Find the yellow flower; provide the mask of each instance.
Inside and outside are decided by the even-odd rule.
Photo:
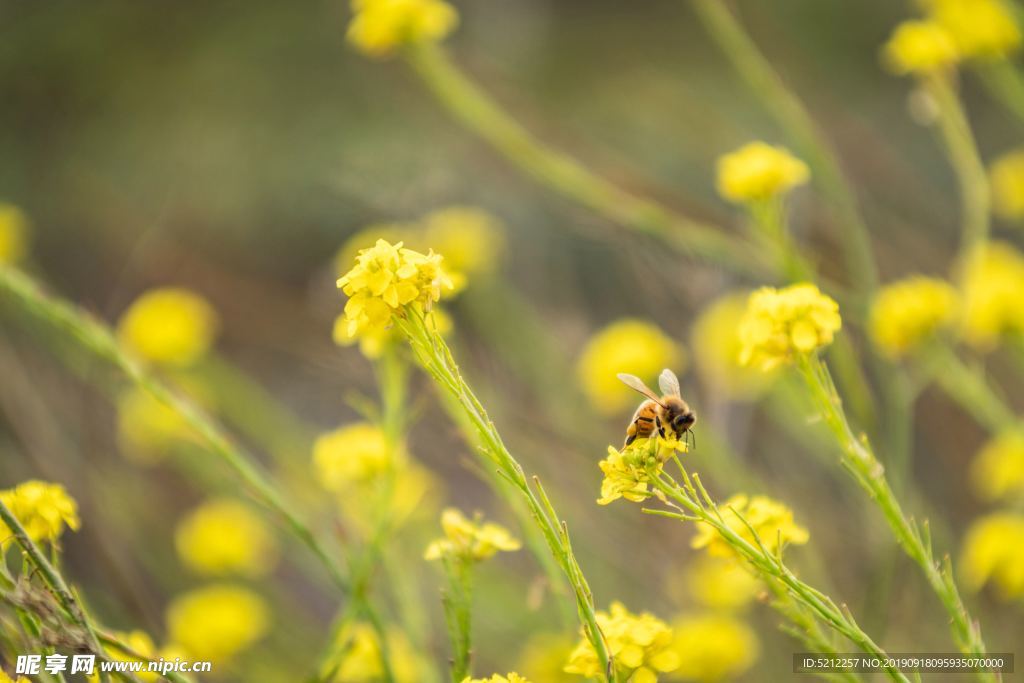
[[[756,547],[757,543],[748,526],[741,520],[740,514],[755,531],[763,546],[773,553],[778,552],[780,541],[783,546],[791,544],[802,545],[809,541],[809,533],[805,528],[795,523],[792,510],[782,503],[765,496],[749,497],[745,494],[735,494],[719,507],[726,525],[736,534]],[[735,557],[736,551],[722,538],[714,527],[705,522],[697,522],[698,532],[690,544],[694,548],[707,548],[709,554],[718,557]]]
[[[997,436],[984,445],[975,458],[971,467],[971,478],[975,490],[983,500],[990,501],[1024,497],[1024,433],[1017,431],[1007,431]]]
[[[270,624],[270,611],[260,596],[246,588],[230,584],[212,584],[191,591],[176,597],[169,605],[166,616],[168,633],[171,640],[179,645],[191,658],[210,661],[216,666],[229,660],[241,651],[250,647],[266,634]]]
[[[740,363],[768,370],[790,362],[799,354],[806,354],[831,343],[841,324],[837,303],[812,284],[802,282],[779,290],[765,286],[749,296],[746,312],[739,326],[741,344]]]
[[[685,365],[685,356],[682,349],[676,342],[657,327],[645,321],[634,319],[620,319],[603,328],[588,341],[577,363],[577,374],[584,393],[594,408],[605,414],[615,414],[627,408],[634,407],[642,401],[642,397],[624,384],[616,377],[617,373],[631,373],[650,383],[664,367],[680,368]]]
[[[30,480],[17,485],[12,489],[0,490],[0,499],[24,528],[30,539],[36,542],[56,542],[62,534],[65,527],[76,532],[81,525],[76,501],[70,497],[63,485],[34,480]],[[12,532],[0,521],[0,542],[11,539]]]
[[[344,491],[352,484],[364,483],[382,474],[395,466],[397,459],[401,457],[400,453],[392,453],[384,432],[378,426],[360,421],[318,436],[313,447],[313,462],[319,483],[327,490],[338,493]]]
[[[749,605],[762,589],[762,584],[744,565],[730,558],[715,557],[708,554],[702,554],[690,561],[684,576],[685,586],[689,597],[706,607],[718,610],[737,610]]]
[[[691,345],[694,358],[694,368],[709,390],[720,391],[724,396],[736,399],[754,398],[763,392],[775,377],[771,374],[763,372],[740,363],[742,344],[738,333],[740,324],[744,316],[749,294],[728,294],[716,300],[702,312],[694,322],[691,337]]]
[[[976,591],[989,582],[993,583],[1002,599],[1011,600],[1024,596],[1024,515],[1013,512],[999,512],[982,517],[973,522],[965,536],[961,557],[961,573],[968,588]]]
[[[402,45],[420,42],[438,42],[447,36],[458,24],[458,15],[455,9],[443,0],[352,0],[353,16],[348,28],[347,38],[360,52],[371,57],[385,57],[391,55]]]
[[[234,499],[225,498],[205,501],[178,524],[175,533],[175,546],[183,562],[195,572],[206,575],[219,576],[234,574],[251,577],[262,576],[272,569],[277,559],[277,546],[275,538],[261,517],[248,506]]]
[[[3,669],[0,669],[0,683],[33,683],[27,677],[19,676],[16,680],[11,678]]]
[[[651,471],[660,472],[665,460],[677,451],[685,453],[688,449],[687,444],[674,438],[656,438],[638,439],[620,451],[610,445],[607,450],[607,457],[598,464],[605,476],[602,482],[601,497],[596,501],[601,505],[606,505],[620,498],[624,498],[634,502],[640,502],[648,498],[648,487]]]
[[[934,21],[911,20],[901,23],[885,45],[882,52],[883,62],[890,71],[898,75],[915,74],[926,74],[943,70],[955,65],[960,58],[955,39],[945,27]]]
[[[620,602],[613,602],[609,612],[597,611],[596,618],[598,625],[606,640],[609,653],[614,659],[619,680],[627,680],[631,683],[655,683],[658,674],[674,671],[680,664],[680,656],[673,647],[673,631],[662,621],[648,612],[638,616],[631,613]],[[600,663],[591,643],[586,637],[582,637],[565,667],[566,672],[593,678],[603,674]]]
[[[717,163],[717,186],[719,194],[724,198],[735,203],[748,203],[766,200],[784,193],[807,182],[810,173],[806,164],[792,155],[788,150],[762,142],[751,142],[735,151],[720,157]]]
[[[872,305],[869,317],[869,328],[873,341],[885,355],[894,358],[903,356],[941,329],[950,327],[955,319],[959,303],[956,290],[944,280],[920,276],[916,276],[885,286],[879,290]]]
[[[387,506],[389,524],[394,528],[399,528],[415,516],[418,520],[436,515],[443,486],[432,473],[421,465],[411,460],[396,468],[390,487],[382,485],[379,490],[391,493],[388,499],[360,490],[358,494],[348,493],[338,496],[337,501],[341,515],[366,537],[373,533],[380,507]]]
[[[991,166],[989,172],[993,204],[996,213],[1007,219],[1019,219],[1024,217],[1024,149],[1017,149],[1000,156]]]
[[[156,363],[177,366],[187,366],[194,363],[207,353],[213,342],[219,325],[218,316],[210,304],[201,296],[187,289],[170,287],[147,291],[135,300],[122,315],[118,323],[118,335],[121,343],[143,359]]]
[[[28,220],[24,213],[15,205],[0,201],[0,265],[13,265],[22,260],[28,252],[28,241],[29,237]]]
[[[117,400],[117,432],[122,454],[128,459],[139,464],[153,464],[163,459],[177,444],[193,440],[196,434],[180,414],[139,388],[132,386],[121,393]]]
[[[727,614],[704,613],[683,616],[673,622],[672,628],[675,635],[675,649],[679,654],[680,666],[672,675],[681,679],[711,683],[729,680],[739,677],[751,668],[759,657],[760,644],[755,632],[743,621]]]
[[[344,648],[346,652],[333,679],[338,683],[371,683],[381,680],[383,675],[382,656],[379,639],[373,627],[365,623],[357,622],[343,629],[338,638],[338,644]],[[389,662],[396,683],[417,683],[426,664],[419,659],[405,634],[397,630],[391,629],[387,631],[386,638],[390,657]]]
[[[453,292],[461,291],[466,285],[467,277],[493,272],[496,268],[503,246],[503,234],[501,224],[494,216],[478,208],[466,206],[452,206],[432,212],[423,219],[425,241],[445,255],[445,269],[453,284]]]
[[[527,678],[546,683],[566,683],[579,680],[564,671],[565,664],[576,643],[575,634],[544,632],[535,633],[530,636],[519,657],[517,669]]]
[[[416,222],[387,222],[373,224],[359,230],[350,236],[334,256],[334,267],[338,277],[342,277],[352,268],[352,264],[358,259],[359,254],[367,244],[374,244],[381,239],[393,244],[401,242],[405,245],[416,250],[423,251],[426,247],[422,239],[422,226]]]
[[[442,257],[432,251],[426,255],[403,247],[402,243],[393,244],[381,239],[373,247],[361,250],[355,266],[338,280],[338,286],[350,297],[344,309],[348,325],[347,336],[352,337],[371,331],[377,332],[390,326],[394,315],[403,315],[405,306],[414,306],[425,312],[440,298],[443,289],[450,289],[451,284],[441,267]]]
[[[968,344],[981,351],[989,351],[995,348],[1003,334],[1024,331],[1024,297],[1020,296],[1024,288],[1024,257],[1011,245],[1001,242],[992,242],[971,255],[962,269],[960,276],[960,286],[963,306],[961,335]]]
[[[976,58],[986,60],[1004,59],[1019,48],[1021,43],[1021,32],[1010,7],[1000,0],[930,0],[930,13],[935,22],[942,26],[952,38],[960,55],[965,58]]]
[[[373,360],[381,357],[389,345],[398,343],[402,338],[395,327],[367,330],[362,334],[354,336],[350,335],[348,322],[345,315],[341,314],[335,320],[332,334],[334,342],[340,346],[350,346],[358,342],[362,354],[367,358]],[[437,330],[443,337],[447,337],[451,332],[454,326],[450,315],[442,308],[434,306],[428,315],[428,324],[433,324]]]
[[[461,683],[530,683],[526,678],[514,672],[511,672],[504,676],[496,674],[486,679],[471,679],[470,677],[466,677]]]
[[[128,654],[115,646],[106,647],[107,652],[113,660],[129,662],[142,662],[147,665],[151,661],[158,661],[161,657],[170,661],[182,655],[181,651],[171,644],[158,650],[150,636],[142,630],[135,630],[130,632],[115,632],[113,635],[135,653],[140,655],[142,659]],[[144,671],[134,675],[143,681],[156,681],[162,679],[159,673]],[[86,677],[92,683],[99,681],[99,675],[95,673]]]
[[[515,551],[521,548],[521,542],[512,536],[506,528],[494,523],[481,523],[479,517],[471,521],[455,508],[447,508],[442,512],[441,523],[445,537],[432,542],[425,551],[424,557],[428,560],[434,560],[447,556],[451,556],[468,561],[477,561],[490,558],[499,551]]]

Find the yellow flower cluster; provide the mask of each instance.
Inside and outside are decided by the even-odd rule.
[[[994,501],[1006,499],[1024,499],[1024,432],[1014,430],[1005,432],[997,436],[984,445],[975,458],[971,467],[971,477],[974,489],[982,499],[989,501]]]
[[[740,362],[766,371],[793,361],[796,356],[809,353],[831,343],[841,324],[837,303],[826,295],[822,294],[814,284],[802,283],[779,289],[767,287],[755,291],[749,298],[746,312],[740,324],[739,333],[741,343]]]
[[[438,42],[447,36],[458,24],[458,15],[455,9],[443,0],[352,0],[353,17],[348,27],[347,38],[360,52],[371,57],[387,57],[403,45],[421,42]]]
[[[0,491],[0,499],[24,528],[30,539],[35,542],[56,542],[63,533],[65,527],[76,532],[81,525],[76,502],[70,496],[62,485],[35,480],[30,480],[17,485],[13,488]],[[0,521],[0,543],[12,539],[12,532]]]
[[[315,440],[313,448],[313,462],[319,483],[327,490],[336,493],[344,492],[349,486],[374,479],[396,466],[401,456],[390,447],[386,436],[380,427],[366,422],[352,423],[321,435]]]
[[[993,60],[1006,58],[1020,47],[1022,35],[1011,8],[1004,0],[927,0],[928,15],[950,35],[960,56],[965,59]]]
[[[989,173],[993,204],[997,214],[1008,219],[1019,219],[1024,217],[1024,148],[1019,148],[1004,154],[995,160],[990,167]]]
[[[17,263],[25,257],[28,251],[28,241],[29,237],[28,220],[24,213],[17,206],[4,202],[0,202],[0,265],[12,265]]]
[[[122,315],[117,324],[118,336],[122,344],[143,359],[155,363],[181,367],[193,364],[205,355],[215,340],[219,324],[217,313],[203,297],[187,289],[167,287],[147,291],[135,300]]]
[[[667,624],[647,612],[638,616],[629,612],[623,604],[614,601],[609,612],[600,611],[596,613],[597,624],[605,639],[609,654],[614,658],[617,680],[627,680],[631,683],[655,683],[658,673],[672,672],[680,666],[680,656],[673,646],[673,633]],[[599,659],[590,641],[584,636],[573,651],[565,668],[566,672],[594,678],[603,674]]]
[[[27,678],[20,675],[17,679],[13,679],[2,669],[0,669],[0,683],[33,683]]]
[[[512,672],[504,676],[496,674],[486,679],[473,679],[468,677],[464,679],[462,683],[530,683],[526,678],[516,673]]]
[[[1000,597],[1007,600],[1024,597],[1024,515],[1014,512],[999,512],[982,517],[972,523],[965,536],[961,558],[961,574],[970,590],[978,590],[990,581],[994,585]]]
[[[612,446],[608,447],[606,458],[598,463],[604,475],[601,488],[601,497],[596,501],[601,505],[606,505],[620,498],[640,503],[649,496],[648,490],[651,472],[660,472],[665,460],[676,451],[686,452],[688,448],[686,443],[672,438],[658,438],[638,439],[620,451]]]
[[[225,498],[205,501],[179,523],[175,531],[175,547],[184,564],[201,575],[220,576],[234,574],[250,577],[262,576],[272,569],[277,559],[277,546],[276,539],[261,517],[248,506],[235,499]]]
[[[874,342],[885,355],[894,358],[905,355],[941,329],[952,327],[958,312],[958,296],[954,287],[942,280],[921,276],[916,276],[885,286],[879,290],[872,304],[869,317],[869,331]]]
[[[780,545],[804,545],[809,539],[809,533],[805,528],[795,523],[792,510],[782,503],[766,496],[749,497],[745,494],[735,494],[719,507],[727,526],[740,537],[756,546],[756,541],[751,532],[752,527],[763,546],[773,553],[778,552]],[[720,557],[736,557],[736,551],[722,538],[714,527],[705,522],[697,522],[698,532],[690,544],[694,548],[707,548],[709,555]]]
[[[882,50],[883,62],[890,71],[899,75],[915,74],[923,75],[948,69],[957,63],[959,55],[953,36],[938,22],[930,20],[911,20],[899,24]]]
[[[807,165],[784,148],[770,145],[763,142],[752,142],[735,151],[720,157],[717,163],[717,187],[720,195],[731,202],[744,204],[763,201],[784,193],[807,182],[810,174]]]
[[[709,554],[702,554],[690,561],[684,576],[688,597],[711,609],[727,611],[740,609],[749,604],[762,589],[762,584],[748,569],[743,563],[736,562],[733,558],[716,557]]]
[[[338,637],[338,644],[346,653],[339,665],[336,673],[332,680],[338,683],[374,683],[381,680],[384,674],[383,659],[379,638],[374,628],[369,624],[357,622],[342,630]],[[400,631],[392,629],[386,633],[390,667],[396,683],[417,683],[424,666],[405,634]]]
[[[722,393],[726,397],[734,399],[747,399],[756,397],[766,389],[774,378],[772,374],[741,364],[739,360],[742,346],[738,331],[746,310],[748,294],[728,294],[715,301],[702,312],[694,322],[691,335],[691,346],[694,356],[694,368],[703,380],[703,385],[709,390]]]
[[[251,590],[231,584],[212,584],[178,596],[169,605],[166,617],[168,633],[171,641],[180,645],[190,658],[224,663],[262,638],[270,626],[270,612],[262,598]]]
[[[129,632],[115,632],[114,636],[135,654],[140,655],[143,659],[131,655],[111,645],[106,648],[107,652],[116,661],[134,662],[141,661],[145,663],[158,660],[162,658],[173,661],[176,657],[186,658],[186,653],[176,646],[171,644],[158,649],[149,635],[140,629]],[[140,681],[154,682],[161,679],[160,674],[145,671],[136,675]],[[90,683],[94,683],[99,680],[99,675],[95,673],[87,677]]]
[[[441,267],[442,257],[430,251],[427,255],[404,247],[401,242],[394,245],[380,238],[374,246],[360,251],[354,267],[338,280],[338,285],[349,297],[345,310],[348,338],[367,333],[378,333],[391,325],[393,316],[404,314],[404,306],[415,306],[426,312],[440,298],[442,290],[450,288],[451,284]]]
[[[661,370],[667,367],[680,368],[685,364],[685,357],[682,349],[674,340],[653,324],[637,319],[621,319],[610,324],[598,332],[587,342],[578,360],[576,370],[583,392],[595,409],[606,414],[613,414],[639,404],[641,397],[617,378],[615,374],[623,372],[633,374],[651,383]]]
[[[1001,242],[991,242],[971,255],[965,263],[960,275],[960,290],[963,303],[962,319],[962,336],[967,343],[978,350],[987,351],[994,349],[1004,334],[1024,332],[1024,297],[1020,296],[1024,288],[1024,257],[1011,245]]]
[[[708,683],[735,679],[748,670],[756,661],[760,653],[760,643],[753,629],[736,616],[711,612],[684,615],[673,621],[672,628],[675,635],[674,647],[679,654],[680,664],[672,676],[681,679]]]
[[[424,554],[424,559],[433,560],[449,557],[470,562],[488,559],[500,551],[515,551],[521,549],[521,542],[513,536],[506,528],[494,523],[481,523],[479,519],[470,520],[460,511],[454,508],[447,508],[442,513],[441,524],[445,537],[431,542]]]

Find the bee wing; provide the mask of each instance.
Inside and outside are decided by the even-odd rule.
[[[618,379],[631,388],[659,404],[661,404],[660,397],[647,387],[644,382],[634,375],[626,373],[617,374]]]
[[[659,386],[663,394],[677,397],[681,397],[680,386],[677,376],[670,370],[666,368],[662,372],[659,377]]]

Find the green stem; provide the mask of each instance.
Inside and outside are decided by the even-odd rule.
[[[1020,420],[988,381],[983,371],[969,367],[953,350],[949,345],[939,343],[928,349],[926,356],[929,367],[928,372],[945,394],[967,412],[980,424],[994,434],[1021,427]]]
[[[469,559],[443,557],[444,569],[448,582],[448,589],[442,593],[442,601],[452,649],[451,670],[452,683],[460,683],[471,675],[472,635],[471,631],[472,605],[472,568]]]
[[[1014,115],[1024,123],[1024,77],[1014,63],[1004,59],[1000,59],[992,62],[979,65],[975,70],[980,76],[982,82],[986,89]]]

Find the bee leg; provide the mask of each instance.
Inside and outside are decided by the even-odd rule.
[[[636,434],[632,434],[627,436],[624,446],[628,446],[632,444],[635,440],[636,438]]]
[[[665,430],[659,416],[656,415],[655,418],[656,427],[659,434],[663,438],[665,438]]]

